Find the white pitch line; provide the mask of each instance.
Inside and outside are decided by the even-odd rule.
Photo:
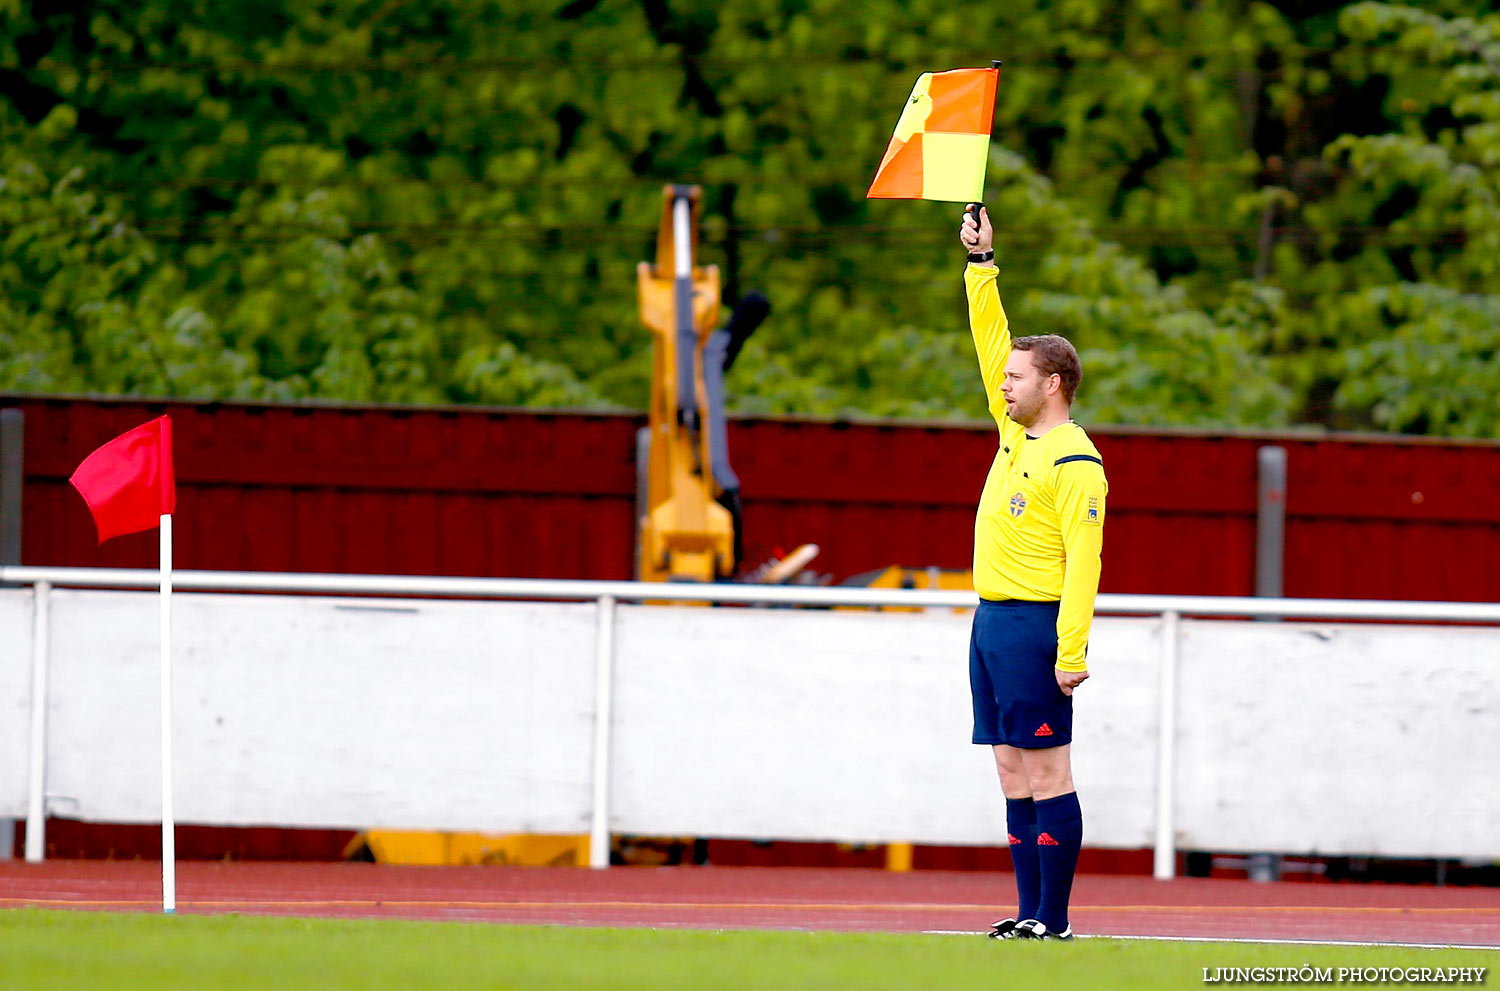
[[[1500,950],[1500,946],[1467,944],[1440,944],[1298,939],[1266,939],[1153,935],[1116,935],[1076,934],[1077,939],[1159,941],[1194,942],[1215,942],[1255,944],[1374,947],[1429,949],[1485,950],[1492,951]],[[926,930],[921,934],[932,935],[954,935],[975,936],[988,935],[988,931]]]

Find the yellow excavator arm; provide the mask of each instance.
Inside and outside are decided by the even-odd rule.
[[[751,293],[738,305],[727,327],[719,327],[721,286],[718,267],[695,265],[700,187],[673,185],[665,186],[655,262],[637,265],[640,317],[654,336],[654,362],[648,426],[638,444],[638,579],[649,581],[716,581],[734,576],[741,555],[739,482],[728,461],[723,379],[742,345],[771,309],[763,294]]]

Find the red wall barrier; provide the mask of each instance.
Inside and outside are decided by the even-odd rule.
[[[262,406],[0,396],[25,413],[24,563],[38,565],[154,567],[155,535],[123,537],[97,549],[86,507],[65,479],[91,449],[165,410],[173,415],[179,488],[174,564],[189,569],[626,579],[634,573],[634,435],[642,416],[489,410]],[[1500,589],[1500,443],[1096,429],[1092,431],[1106,464],[1111,486],[1102,589],[1114,593],[1251,594],[1254,589],[1257,448],[1272,442],[1289,451],[1284,592],[1297,597],[1496,600]],[[887,565],[969,567],[974,507],[996,442],[991,427],[741,419],[730,422],[730,454],[744,486],[747,566],[807,541],[823,548],[812,569],[839,579]]]

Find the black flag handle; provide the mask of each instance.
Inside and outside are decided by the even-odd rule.
[[[968,205],[967,212],[974,220],[976,232],[980,223],[980,212],[983,207],[983,203],[975,202]],[[992,69],[998,71],[1002,64],[1002,60],[992,60]]]

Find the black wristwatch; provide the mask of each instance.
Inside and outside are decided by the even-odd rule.
[[[967,256],[968,261],[972,263],[980,263],[993,260],[995,252],[991,249],[983,252],[970,252]]]

